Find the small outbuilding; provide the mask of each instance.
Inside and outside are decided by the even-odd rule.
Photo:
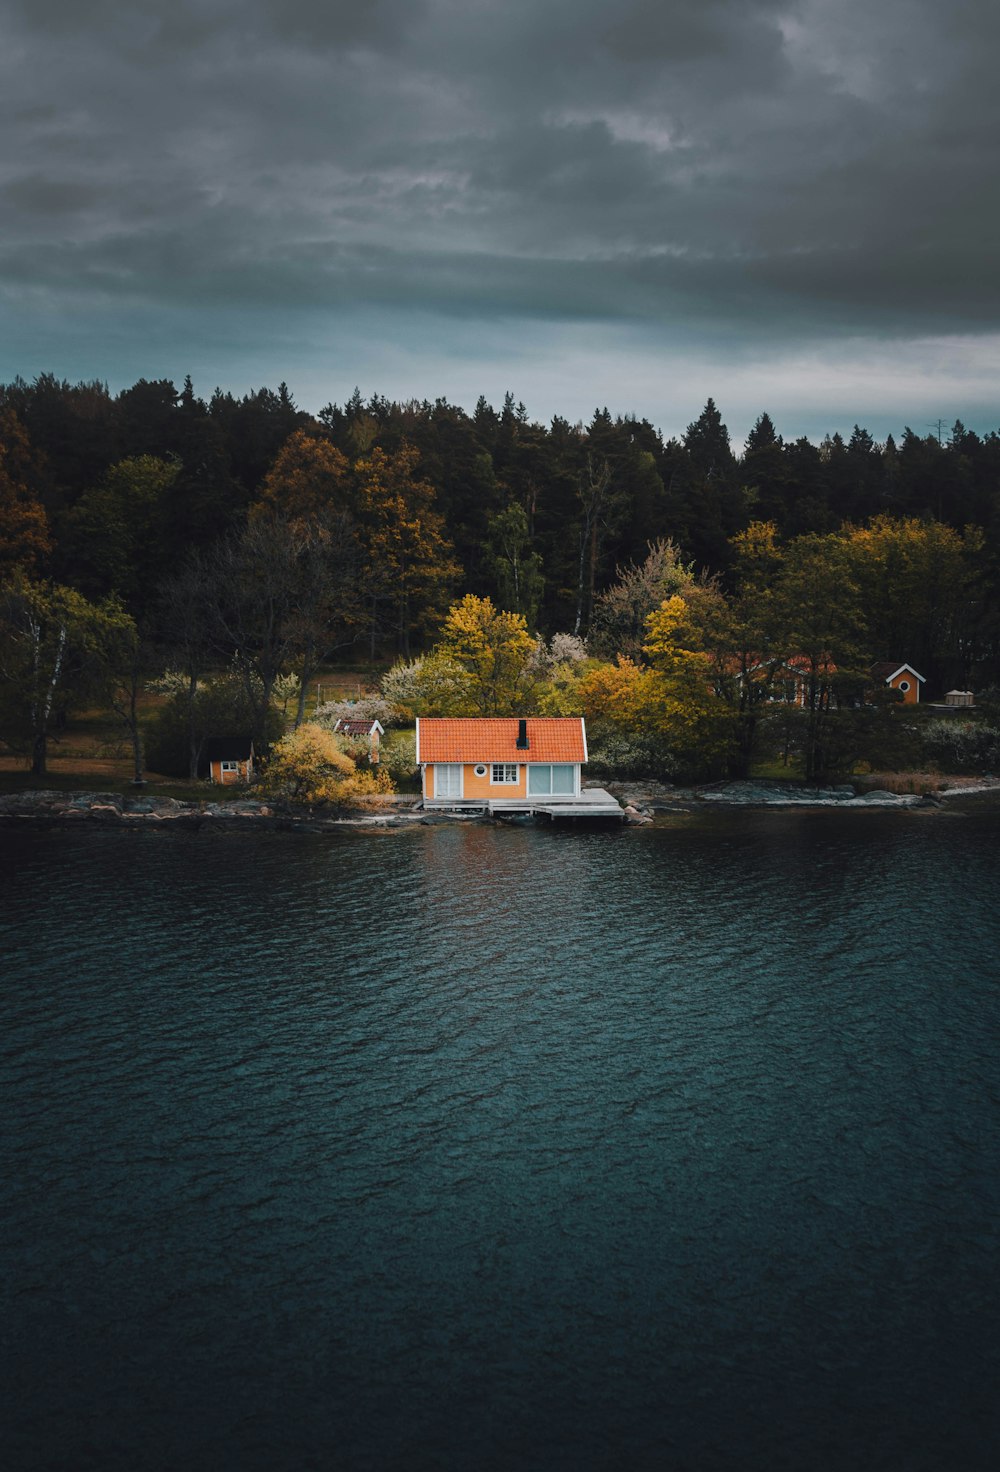
[[[370,720],[346,718],[339,718],[333,727],[334,732],[352,738],[366,738],[369,743],[369,757],[372,765],[378,764],[380,757],[380,737],[386,733],[378,720]]]
[[[224,785],[250,782],[254,773],[254,751],[252,742],[249,738],[215,737],[205,741],[202,754],[202,761],[207,768],[208,780],[213,783]]]
[[[887,686],[898,693],[906,704],[919,704],[920,694],[920,686],[926,679],[908,664],[899,664],[893,661],[881,661],[871,667],[870,676],[873,684]]]
[[[975,702],[974,693],[970,690],[960,690],[956,689],[946,692],[944,699],[945,706],[952,708],[972,707]]]

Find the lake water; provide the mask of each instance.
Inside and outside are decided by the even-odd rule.
[[[345,834],[125,832],[8,825],[0,833],[2,1260],[4,1467],[154,1472],[170,1469],[573,1469],[992,1469],[1000,1464],[998,1243],[1000,1054],[1000,814],[712,812],[644,830],[454,827]]]

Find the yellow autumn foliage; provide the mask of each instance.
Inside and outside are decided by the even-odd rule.
[[[350,757],[339,746],[333,733],[316,723],[305,723],[281,739],[273,749],[265,775],[264,788],[272,796],[315,805],[330,803],[338,805],[363,804],[365,799],[394,790],[390,774],[380,767],[372,771],[359,771]]]

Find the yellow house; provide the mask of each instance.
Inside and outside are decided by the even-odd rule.
[[[416,725],[416,758],[420,767],[425,805],[452,806],[474,805],[500,811],[509,806],[524,808],[534,798],[549,808],[581,801],[581,769],[587,758],[586,732],[583,717],[507,718],[418,718]]]
[[[917,704],[920,698],[920,686],[926,679],[906,663],[899,665],[892,661],[883,661],[872,666],[870,674],[873,682],[882,683],[898,693],[905,704]]]

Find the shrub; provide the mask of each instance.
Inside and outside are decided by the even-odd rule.
[[[626,732],[609,727],[596,727],[588,732],[588,774],[621,781],[648,778],[671,780],[681,772],[681,764],[662,741],[653,736]]]
[[[378,769],[365,772],[358,771],[350,757],[343,751],[332,733],[314,722],[310,722],[289,733],[274,747],[263,778],[266,791],[274,797],[316,805],[328,803],[339,805],[358,802],[376,794],[394,791],[389,772]]]
[[[1000,767],[1000,728],[981,721],[943,717],[927,722],[922,731],[925,752],[931,761],[948,771],[958,772],[991,770]]]
[[[396,786],[410,785],[418,774],[416,758],[414,733],[396,733],[382,745],[379,767],[388,771]]]

